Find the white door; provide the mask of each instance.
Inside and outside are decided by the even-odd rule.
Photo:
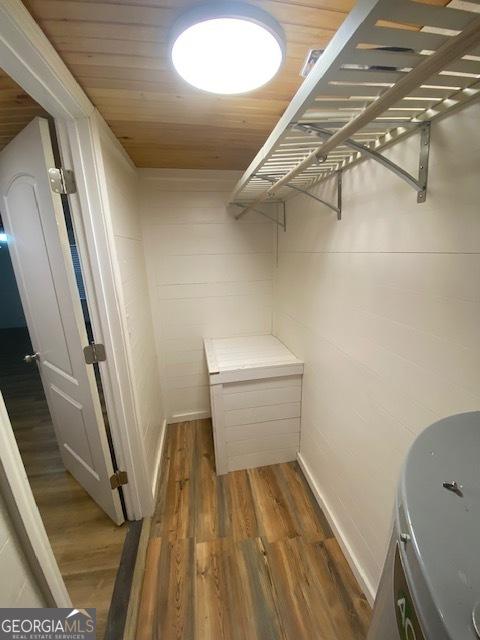
[[[92,364],[86,365],[82,348],[88,343],[70,252],[69,244],[60,195],[51,192],[47,169],[55,166],[48,124],[45,119],[36,118],[0,152],[0,207],[17,282],[36,359],[29,366],[38,366],[52,419],[63,462],[66,468],[117,525],[124,521],[118,490],[111,490],[110,482],[113,468]]]

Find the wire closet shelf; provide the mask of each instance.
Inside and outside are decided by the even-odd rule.
[[[426,200],[428,169],[429,127],[431,120],[480,95],[480,0],[453,0],[445,6],[427,4],[419,0],[359,0],[314,66],[269,137],[235,187],[230,200],[237,208],[237,219],[265,202],[284,202],[290,196],[300,191],[327,205],[341,217],[341,171],[364,157],[371,158],[395,173],[416,191],[419,204]],[[412,175],[385,157],[380,151],[394,140],[411,133],[413,128],[421,130],[418,176]],[[337,202],[329,203],[310,193],[313,185],[337,175]]]

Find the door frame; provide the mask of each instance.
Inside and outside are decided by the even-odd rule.
[[[148,476],[141,430],[136,411],[127,341],[127,322],[119,297],[121,286],[120,274],[113,252],[113,233],[100,144],[100,130],[107,125],[63,62],[45,35],[20,0],[3,0],[0,4],[0,55],[3,70],[54,118],[63,168],[74,170],[78,193],[68,196],[84,274],[86,294],[95,338],[106,346],[107,360],[99,364],[112,439],[118,466],[127,472],[129,481],[123,488],[128,520],[136,520],[151,514],[154,505],[151,485]]]
[[[70,608],[72,603],[56,560],[27,477],[2,395],[0,390],[0,490],[6,502],[8,510],[18,536],[23,543],[23,548],[31,569],[46,600],[47,606]]]

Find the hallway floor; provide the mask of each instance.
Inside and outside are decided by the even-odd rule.
[[[127,530],[125,526],[117,527],[103,512],[63,466],[36,364],[28,365],[23,362],[24,355],[32,351],[27,331],[23,329],[2,329],[0,333],[2,347],[0,359],[0,386],[33,493],[63,577],[73,603],[78,608],[97,607],[97,638],[103,638],[116,574]]]
[[[158,498],[148,549],[136,640],[277,640],[361,640],[365,638],[370,616],[370,607],[359,588],[326,520],[310,490],[296,462],[230,473],[220,477],[215,476],[211,424],[208,419],[168,426]]]

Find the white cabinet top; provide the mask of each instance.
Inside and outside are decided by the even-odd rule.
[[[297,358],[275,337],[270,335],[229,338],[205,338],[204,343],[208,370],[211,384],[285,375],[303,374],[303,362]]]

